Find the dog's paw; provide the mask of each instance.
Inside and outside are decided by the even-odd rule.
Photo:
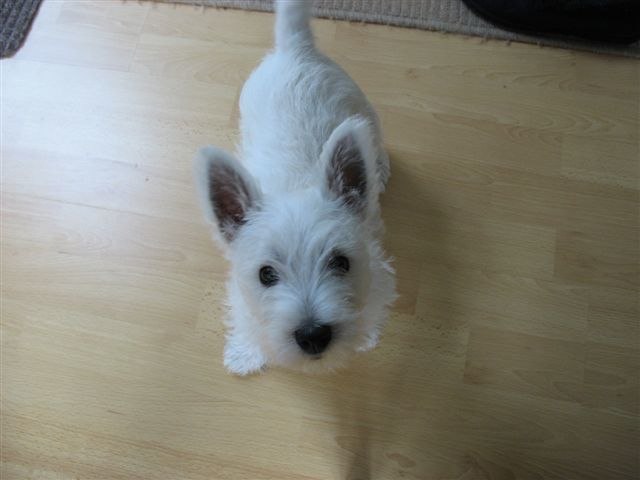
[[[224,352],[224,365],[229,372],[233,374],[243,376],[258,373],[262,371],[266,368],[266,360],[260,350],[243,343],[238,342],[236,338],[232,337],[228,339]]]
[[[376,347],[379,341],[379,332],[377,329],[369,332],[363,340],[357,349],[358,352],[365,352],[371,350]]]

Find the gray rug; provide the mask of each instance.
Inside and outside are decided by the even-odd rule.
[[[459,0],[314,0],[315,16],[344,20],[375,23],[449,32],[513,41],[519,41],[557,47],[568,48],[635,57],[640,57],[640,41],[628,46],[620,46],[586,42],[570,38],[549,38],[535,37],[513,33],[496,27],[477,17]],[[273,11],[273,0],[158,0],[170,3],[178,3],[263,11]]]
[[[12,56],[19,48],[25,39],[40,4],[42,0],[1,0],[2,4],[0,7],[0,58]]]

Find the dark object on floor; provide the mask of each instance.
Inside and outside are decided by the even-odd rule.
[[[480,16],[497,25],[512,31],[534,35],[555,35],[572,36],[594,41],[627,44],[640,39],[640,0],[463,0],[468,7]]]
[[[11,56],[20,48],[28,32],[42,0],[3,0],[0,9],[0,57],[3,58]]]

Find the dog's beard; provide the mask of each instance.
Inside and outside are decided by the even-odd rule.
[[[350,356],[357,350],[356,339],[362,336],[362,327],[360,306],[363,300],[344,282],[330,279],[326,282],[334,281],[335,285],[319,287],[315,290],[317,300],[313,302],[313,293],[297,294],[281,285],[279,292],[272,291],[262,292],[257,296],[252,291],[245,300],[251,307],[254,320],[256,337],[260,342],[263,350],[274,365],[311,372],[331,371],[344,365]],[[332,337],[327,349],[316,355],[309,354],[303,351],[297,343],[294,334],[297,328],[311,322],[317,325],[329,325],[332,330]]]

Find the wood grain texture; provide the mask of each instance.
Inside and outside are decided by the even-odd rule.
[[[273,17],[267,14],[131,2],[47,0],[22,52],[2,64],[2,479],[595,479],[639,478],[639,319],[640,63],[635,60],[377,26],[315,21],[318,43],[354,76],[380,112],[392,161],[392,179],[383,201],[388,250],[395,258],[401,295],[379,348],[336,375],[310,377],[279,370],[245,380],[226,375],[222,368],[225,262],[210,240],[194,198],[190,162],[198,146],[211,143],[232,149],[237,135],[237,98],[244,79],[270,46]]]

